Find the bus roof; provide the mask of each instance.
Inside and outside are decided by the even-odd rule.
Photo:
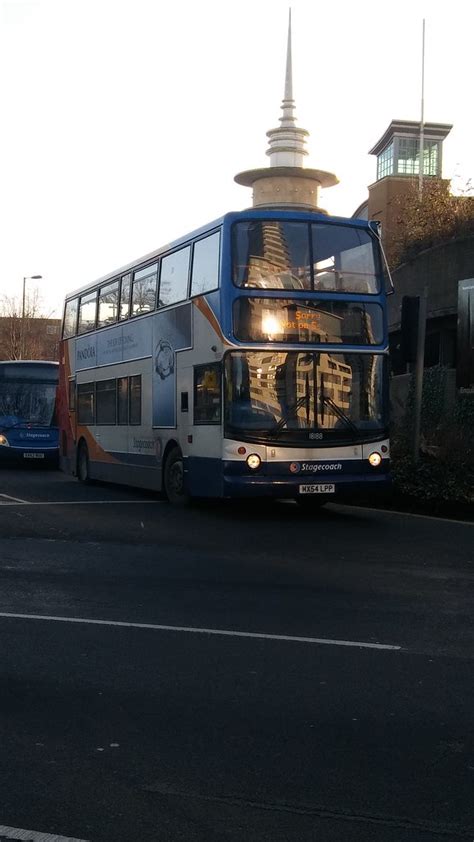
[[[245,210],[229,212],[201,227],[190,232],[179,238],[161,246],[155,250],[140,257],[110,272],[103,276],[66,294],[66,300],[73,298],[127,273],[137,266],[149,262],[163,254],[185,245],[189,241],[201,237],[226,223],[229,225],[239,220],[252,219],[279,219],[309,221],[313,221],[325,224],[343,224],[355,227],[373,230],[374,223],[364,219],[331,216],[310,211],[286,209],[258,209],[250,208]]]

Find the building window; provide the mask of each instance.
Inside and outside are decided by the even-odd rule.
[[[380,154],[377,159],[377,180],[393,174],[394,150],[393,140]]]
[[[398,174],[415,175],[419,175],[419,161],[420,143],[419,138],[414,137],[408,138],[400,137],[398,140],[398,155],[397,170]],[[425,141],[423,149],[423,175],[434,176],[438,175],[439,147],[439,142],[435,141]]]

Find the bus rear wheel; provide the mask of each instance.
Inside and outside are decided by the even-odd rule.
[[[77,476],[79,481],[84,484],[90,483],[89,462],[89,458],[87,445],[83,440],[79,446],[77,461]]]
[[[164,468],[163,482],[165,494],[171,504],[184,506],[190,502],[190,495],[186,493],[184,486],[184,462],[182,453],[179,447],[174,447],[167,456]]]

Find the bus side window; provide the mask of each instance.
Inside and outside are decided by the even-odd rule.
[[[221,420],[221,367],[219,363],[214,363],[206,365],[196,366],[194,370],[194,424],[220,424]]]
[[[71,412],[75,411],[76,407],[76,384],[74,379],[69,381],[69,407],[68,407]]]

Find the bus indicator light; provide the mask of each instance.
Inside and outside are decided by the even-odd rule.
[[[238,454],[241,455],[245,455],[246,451],[246,448],[242,446],[238,448]]]

